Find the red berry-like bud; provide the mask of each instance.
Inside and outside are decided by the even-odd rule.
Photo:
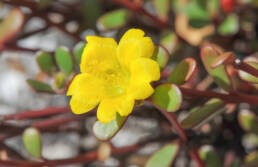
[[[235,6],[236,2],[236,0],[220,0],[220,5],[222,9],[225,13],[229,13],[232,12],[232,11]]]

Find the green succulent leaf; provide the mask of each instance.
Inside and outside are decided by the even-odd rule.
[[[219,9],[220,5],[218,4],[220,4],[220,0],[210,0],[208,1],[207,2],[207,9],[211,17],[215,16],[219,13]]]
[[[153,3],[156,10],[159,16],[163,18],[166,18],[168,14],[170,5],[170,0],[153,0]]]
[[[241,110],[238,114],[238,119],[239,123],[243,129],[249,132],[252,132],[258,134],[258,119],[256,117],[255,113],[252,112],[248,110]]]
[[[81,12],[83,15],[83,17],[85,21],[84,21],[86,25],[84,27],[96,28],[97,19],[98,19],[101,14],[101,5],[100,0],[83,0],[82,3],[81,8]]]
[[[28,79],[27,82],[35,91],[41,92],[54,93],[54,92],[50,85],[47,84],[36,80]]]
[[[168,78],[168,80],[171,84],[172,83],[179,85],[183,84],[189,80],[196,70],[197,68],[196,61],[192,58],[187,58],[185,59],[179,63],[171,73]]]
[[[174,84],[161,84],[163,85],[159,85],[155,90],[152,96],[152,102],[159,107],[169,112],[173,112],[177,111],[180,107],[182,103],[182,94],[179,88]]]
[[[93,132],[97,139],[104,141],[111,139],[121,128],[125,121],[127,117],[123,116],[120,116],[117,112],[116,117],[116,118],[110,122],[105,124],[106,123],[99,122],[101,121],[96,121],[93,126]]]
[[[199,150],[199,154],[201,158],[202,159],[204,160],[206,165],[208,166],[206,167],[219,167],[223,166],[222,163],[221,159],[220,158],[215,150],[212,146],[208,145],[206,145],[202,146]]]
[[[75,58],[75,59],[79,65],[81,61],[81,57],[85,46],[85,43],[84,42],[80,42],[78,43],[77,43],[73,49],[73,54]]]
[[[119,9],[107,13],[103,15],[98,19],[97,24],[98,29],[102,30],[103,31],[111,30],[120,28],[126,25],[128,20],[130,16],[130,11],[129,11],[126,9]]]
[[[225,20],[224,20],[220,26],[219,25],[218,32],[222,35],[232,35],[237,33],[239,29],[239,24],[237,15],[233,14],[230,15],[229,14]]]
[[[56,62],[61,71],[67,74],[68,75],[70,75],[72,73],[73,69],[73,64],[74,66],[73,62],[72,57],[69,51],[66,47],[60,47],[58,48],[57,48],[55,52],[55,56]]]
[[[160,46],[157,46],[156,45],[155,50],[152,57],[153,60],[157,61],[161,69],[162,69],[167,65],[169,57],[169,53],[164,48]]]
[[[36,59],[37,63],[41,70],[42,71],[49,75],[52,75],[55,70],[56,70],[56,66],[55,66],[53,58],[50,53],[41,51],[37,53],[37,55]]]
[[[210,20],[210,15],[207,9],[206,8],[206,4],[201,0],[195,0],[191,1],[186,5],[185,12],[190,20],[190,21],[193,20],[196,22],[197,21],[205,21]]]
[[[41,147],[42,149],[41,140],[41,135],[39,131],[36,128],[30,127],[24,130],[22,137],[23,141],[23,143],[25,148],[31,156],[35,157],[36,158],[40,158],[41,156]]]
[[[54,83],[56,88],[60,89],[64,87],[66,82],[66,77],[64,73],[60,72],[56,74],[54,78]]]
[[[181,123],[182,127],[185,129],[189,129],[194,127],[198,125],[208,121],[213,118],[224,110],[222,107],[225,105],[224,102],[218,99],[212,99],[210,100],[202,106],[200,107],[196,107],[191,110],[189,114]]]
[[[179,151],[180,145],[177,143],[171,143],[166,145],[162,148],[153,154],[147,162],[145,166],[146,167],[170,167],[173,162],[175,159]]]
[[[172,31],[167,31],[163,33],[162,33],[160,41],[160,44],[166,48],[171,55],[175,50],[177,45],[177,43],[178,40],[176,34]]]

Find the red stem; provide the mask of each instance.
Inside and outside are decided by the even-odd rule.
[[[206,167],[206,165],[200,157],[197,150],[195,150],[197,149],[193,147],[189,150],[189,154],[194,161],[195,159],[195,161],[199,167]]]
[[[54,127],[65,124],[66,123],[73,121],[80,120],[87,118],[87,117],[95,115],[96,111],[97,110],[93,110],[89,112],[88,112],[85,114],[79,116],[69,115],[68,115],[64,117],[60,117],[44,120],[33,123],[32,126],[40,129],[45,129]]]
[[[39,129],[46,129],[55,127],[61,125],[63,125],[69,122],[81,119],[85,119],[85,117],[72,116],[70,115],[68,116],[60,117],[44,120],[33,123],[31,126]]]
[[[138,4],[140,3],[136,3],[126,0],[111,0],[114,2],[130,9],[133,11],[138,12],[136,13],[142,14],[148,17],[155,23],[159,26],[163,27],[164,28],[170,28],[170,26],[168,22],[160,19],[150,13],[146,10],[140,5]]]
[[[194,89],[189,88],[179,87],[182,93],[187,96],[195,97],[202,96],[200,97],[214,98],[218,98],[230,103],[243,103],[243,102],[251,104],[258,104],[258,96],[256,96],[240,93],[230,93],[232,94],[219,93],[211,91],[202,91]]]
[[[38,33],[46,30],[50,27],[46,26],[41,28],[25,33],[22,34],[17,37],[18,40],[28,37],[37,33]]]
[[[162,109],[154,104],[153,104],[167,119],[170,123],[176,130],[184,146],[187,147],[188,143],[188,139],[186,134],[185,132],[179,123],[176,117],[173,113],[170,113],[163,109]],[[198,167],[204,167],[206,166],[203,161],[204,160],[201,160],[197,151],[194,147],[191,147],[189,151],[189,154],[193,160],[197,163]]]
[[[59,160],[48,160],[41,162],[24,161],[20,160],[21,161],[9,160],[0,160],[0,166],[11,167],[34,167],[51,166],[77,164],[85,164],[90,163],[97,160],[98,158],[98,153],[96,152],[89,152],[87,153],[86,153],[77,157],[67,159]],[[112,155],[116,155],[117,156],[125,154],[127,154],[136,150],[143,147],[145,145],[149,143],[161,140],[170,140],[175,138],[175,136],[171,136],[173,135],[169,136],[162,136],[135,144],[134,145],[117,148],[113,147],[112,150]]]
[[[244,71],[257,77],[258,77],[258,70],[246,63],[242,61],[238,64],[236,63],[235,62],[234,66],[236,69]]]
[[[66,165],[73,164],[77,164],[81,163],[86,164],[92,162],[96,160],[98,156],[97,152],[89,152],[77,157],[68,159],[60,160],[52,160],[40,162],[25,161],[19,160],[21,161],[9,160],[0,160],[0,166],[11,167],[36,167],[49,166]]]
[[[0,51],[3,50],[18,51],[26,52],[30,52],[34,53],[38,51],[38,49],[33,49],[25,48],[15,45],[17,44],[11,44],[7,43],[5,44],[4,44],[2,48],[1,47]]]
[[[183,143],[188,143],[188,139],[183,129],[177,120],[177,119],[173,113],[170,113],[158,107],[154,104],[153,104],[167,119],[173,126],[177,131],[177,132]]]
[[[65,106],[63,107],[51,107],[39,110],[34,110],[26,111],[14,114],[9,115],[5,115],[1,117],[1,119],[6,120],[22,120],[27,119],[36,118],[44,116],[57,115],[55,114],[65,113],[70,111],[70,107],[69,106]]]

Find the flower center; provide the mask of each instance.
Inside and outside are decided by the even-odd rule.
[[[103,75],[104,82],[106,83],[105,87],[106,93],[109,97],[116,97],[125,93],[129,85],[130,75],[129,70],[122,69],[121,67],[119,68],[113,69],[106,69]]]
[[[96,60],[88,61],[87,64],[87,73],[91,74],[102,80],[106,96],[107,97],[109,98],[116,97],[125,93],[129,85],[130,75],[130,74],[129,70],[125,68],[116,60],[109,61],[107,60],[103,60],[103,58],[101,62],[101,60]]]

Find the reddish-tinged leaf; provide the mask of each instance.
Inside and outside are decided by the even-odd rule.
[[[0,26],[0,48],[2,47],[3,43],[11,38],[17,34],[20,30],[21,29],[24,22],[24,14],[20,11],[22,10],[15,8],[17,9],[12,9],[4,19],[1,23]]]
[[[238,72],[239,76],[242,80],[256,84],[258,84],[258,77],[255,76],[244,71],[240,70]],[[257,62],[255,61],[245,61],[245,63],[249,65],[258,70],[258,60]]]
[[[195,59],[191,58],[187,58],[185,59],[179,63],[171,73],[168,79],[169,82],[179,85],[183,84],[189,80],[194,73],[196,71],[197,67]]]
[[[208,121],[213,118],[222,111],[225,109],[221,108],[225,105],[224,102],[218,99],[212,99],[210,100],[202,106],[200,108],[199,106],[192,109],[191,110],[188,116],[183,120],[182,120],[181,124],[184,129],[189,129],[194,127],[200,124],[202,124]]]
[[[216,67],[218,68],[212,69],[211,66],[212,62],[221,54],[221,49],[216,49],[220,47],[217,46],[212,44],[206,44],[202,47],[201,52],[201,58],[204,65],[208,73],[213,77],[215,82],[222,88],[228,91],[232,89],[231,82],[226,71],[224,66],[223,65]]]
[[[215,68],[221,65],[225,65],[234,63],[235,59],[236,59],[235,55],[231,52],[226,52],[224,53],[213,60],[211,64],[211,68]]]

